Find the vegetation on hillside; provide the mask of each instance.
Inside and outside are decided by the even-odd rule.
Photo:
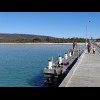
[[[97,37],[96,42],[100,42],[100,38],[98,38]]]
[[[75,41],[76,42],[81,43],[85,43],[86,41],[86,39],[84,38],[72,37],[74,38],[58,38],[47,36],[34,35],[22,34],[7,34],[1,33],[0,36],[0,43],[41,43],[39,42],[46,43],[70,43]]]

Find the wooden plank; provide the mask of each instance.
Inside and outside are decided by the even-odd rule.
[[[96,87],[100,87],[100,54],[97,49],[99,48],[96,48],[96,53],[94,54],[93,55],[92,50],[90,54],[86,53],[84,53],[84,57],[79,60],[68,74],[63,81],[59,86],[60,87],[81,87],[79,86],[84,87],[92,87],[90,86]]]

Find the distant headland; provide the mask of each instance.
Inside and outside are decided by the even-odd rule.
[[[26,34],[12,33],[14,34],[6,33],[0,33],[0,43],[42,43],[46,44],[47,43],[71,43],[75,41],[75,42],[80,43],[85,43],[86,39],[84,38],[73,37],[71,38],[66,38],[62,37],[64,38],[59,38],[48,36],[34,35],[30,34]]]

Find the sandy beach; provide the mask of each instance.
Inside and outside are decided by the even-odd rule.
[[[100,42],[96,42],[96,44],[100,44]]]
[[[0,43],[1,44],[73,44],[71,43]],[[76,43],[79,44],[86,44],[84,43]]]

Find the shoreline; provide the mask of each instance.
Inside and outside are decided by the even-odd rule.
[[[71,43],[0,43],[1,44],[73,44]],[[84,43],[76,43],[79,44],[86,44]]]
[[[95,43],[100,44],[100,42],[97,42]]]

